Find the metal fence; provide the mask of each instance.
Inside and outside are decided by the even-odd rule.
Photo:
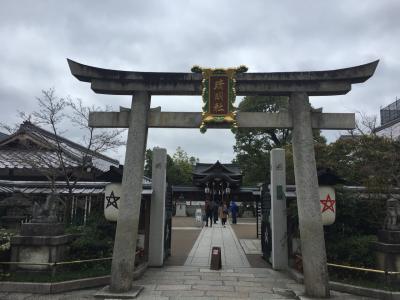
[[[381,125],[384,125],[392,121],[400,118],[400,99],[397,99],[396,97],[396,101],[383,108],[380,109]]]
[[[344,281],[349,284],[360,285],[362,286],[363,284],[357,284],[357,280],[365,284],[370,285],[375,285],[375,288],[381,289],[385,287],[387,290],[392,291],[399,290],[398,283],[400,279],[400,272],[395,271],[381,270],[362,267],[358,267],[331,263],[327,263],[328,268],[335,272],[329,272],[329,276],[332,277],[331,280],[335,281],[339,278],[339,281]],[[296,260],[297,264],[296,269],[301,272],[298,267],[301,266],[302,257],[300,255],[296,255]],[[378,288],[378,283],[381,283]],[[355,281],[356,283],[351,282]]]
[[[40,262],[0,262],[0,281],[16,281],[39,282],[54,282],[101,276],[109,275],[111,270],[111,263],[112,257],[108,257],[106,258],[102,258],[56,262],[48,263]],[[30,265],[30,269],[26,267]],[[40,267],[40,269],[36,268],[33,267]]]
[[[331,263],[327,263],[328,268],[333,269],[329,272],[330,276],[332,275],[334,281],[338,279],[343,282],[348,283],[355,285],[365,286],[380,289],[391,291],[399,291],[399,284],[400,272],[384,270],[370,269],[372,268],[357,267],[345,265]]]
[[[16,281],[39,282],[57,282],[69,280],[88,278],[102,276],[106,276],[111,274],[111,265],[112,257],[107,257],[103,258],[85,259],[80,260],[53,262],[0,262],[0,281]],[[136,258],[135,262],[142,263],[145,256],[142,250],[138,250],[136,253]],[[38,272],[37,268],[24,268],[24,266],[38,266],[42,272]]]

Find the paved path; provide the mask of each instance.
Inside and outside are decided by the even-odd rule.
[[[210,265],[211,253],[212,247],[216,246],[221,247],[222,263],[223,268],[244,267],[251,267],[242,248],[231,227],[228,222],[225,228],[219,224],[215,224],[211,227],[203,227],[201,232],[187,258],[184,266],[198,266],[209,267]]]
[[[304,294],[304,286],[295,282],[284,273],[267,268],[250,268],[245,254],[230,225],[225,228],[218,224],[211,227],[204,227],[201,232],[187,258],[185,266],[166,266],[162,268],[149,268],[139,280],[135,281],[133,285],[140,285],[145,287],[137,299],[146,300],[171,300],[176,299],[209,300],[260,299],[309,299],[300,295]],[[95,288],[50,295],[39,295],[20,293],[0,293],[0,300],[59,300],[94,299],[93,295],[101,288]],[[209,270],[211,246],[220,246],[222,250],[222,259],[223,269],[219,271],[213,271]],[[334,299],[352,300],[371,299],[342,293],[332,292]],[[192,230],[181,226],[181,230]]]
[[[311,300],[310,298],[302,296],[304,293],[304,286],[295,282],[284,273],[265,268],[236,268],[226,269],[219,271],[212,271],[207,268],[188,266],[173,266],[160,269],[153,268],[146,271],[143,277],[134,283],[145,287],[137,299],[161,299],[165,300],[180,299],[216,300],[253,299],[298,299]],[[339,300],[352,300],[373,299],[371,298],[363,297],[331,291],[332,299]]]
[[[182,266],[170,266],[172,267],[154,268],[148,269],[142,278],[133,283],[137,285],[142,285],[144,289],[137,299],[144,300],[171,300],[175,299],[208,300],[260,299],[309,299],[301,296],[304,292],[304,286],[295,282],[283,273],[264,268],[237,268],[227,269],[220,271],[212,271],[206,268]],[[0,293],[0,299],[5,300],[64,300],[87,299],[94,299],[93,295],[101,288],[97,288],[50,295],[38,295],[18,293]],[[372,298],[360,297],[336,292],[332,292],[334,300],[355,300],[370,299]]]
[[[304,286],[297,284],[286,276],[270,269],[236,268],[226,269],[219,271],[212,271],[207,268],[188,266],[181,266],[179,267],[167,267],[162,270],[154,269],[149,269],[142,278],[137,283],[145,286],[144,290],[139,297],[139,299],[152,299],[149,297],[161,297],[156,299],[243,299],[294,299],[294,297],[286,297],[273,292],[272,288],[293,289],[297,289],[300,293]]]

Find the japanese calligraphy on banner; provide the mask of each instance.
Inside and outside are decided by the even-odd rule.
[[[211,123],[218,124],[225,124],[227,123],[231,125],[231,130],[235,132],[237,128],[236,113],[236,108],[234,104],[236,96],[235,83],[236,83],[235,76],[238,73],[242,73],[247,71],[247,67],[241,66],[237,68],[221,69],[203,69],[198,66],[194,66],[191,71],[197,73],[202,73],[203,77],[202,83],[203,87],[202,93],[203,105],[202,124],[201,122],[200,130],[203,134],[207,129],[207,125]]]
[[[319,189],[320,202],[321,210],[323,225],[330,225],[334,223],[336,215],[336,204],[335,191],[333,187],[329,186],[320,186]]]

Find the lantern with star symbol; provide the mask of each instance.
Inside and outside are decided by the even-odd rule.
[[[122,190],[121,185],[120,183],[111,183],[106,185],[105,190],[104,214],[106,219],[110,221],[117,221],[118,215],[118,211],[120,200]]]
[[[334,223],[336,215],[336,202],[335,191],[333,187],[331,186],[320,186],[319,189],[320,202],[323,225],[330,225]]]

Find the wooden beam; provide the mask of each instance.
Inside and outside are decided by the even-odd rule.
[[[238,121],[238,126],[242,128],[276,128],[280,129],[293,127],[292,120],[289,112],[270,113],[258,112],[239,112],[237,117]],[[199,128],[201,123],[201,112],[170,112],[150,111],[148,123],[148,127],[153,128]],[[340,130],[355,129],[355,114],[351,113],[330,113],[312,112],[312,127],[315,129]],[[128,128],[130,111],[123,111],[121,112],[91,112],[89,118],[89,126],[97,128]],[[229,125],[225,124],[218,125],[210,124],[208,128],[229,128]]]

